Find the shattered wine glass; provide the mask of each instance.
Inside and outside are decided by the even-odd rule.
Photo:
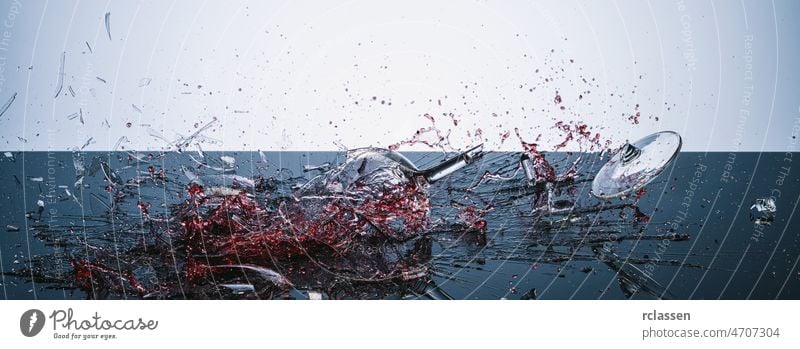
[[[333,204],[337,212],[346,211],[343,221],[358,222],[352,227],[362,230],[358,233],[362,236],[374,236],[379,235],[401,241],[416,236],[426,228],[430,206],[428,196],[425,190],[428,185],[441,179],[472,163],[483,155],[481,144],[428,169],[421,170],[403,155],[391,150],[380,148],[362,148],[349,151],[345,163],[312,179],[293,194],[306,216],[323,217],[329,216]]]
[[[405,157],[393,151],[379,148],[366,148],[349,151],[345,162],[315,177],[286,197],[260,203],[247,192],[206,190],[194,183],[189,189],[190,198],[180,209],[182,233],[177,240],[188,257],[183,267],[187,284],[214,289],[221,285],[233,292],[250,292],[255,287],[253,283],[240,277],[243,271],[280,289],[306,289],[317,293],[320,282],[327,280],[331,285],[337,280],[346,280],[357,283],[372,283],[389,280],[408,282],[424,280],[429,276],[430,242],[425,234],[429,230],[430,199],[427,191],[428,185],[472,163],[483,155],[481,144],[428,169],[421,170]],[[257,293],[271,292],[272,288],[259,287]],[[418,292],[430,293],[425,287]]]
[[[622,197],[639,190],[648,184],[664,170],[676,157],[681,147],[682,141],[680,135],[672,131],[662,131],[645,137],[635,142],[625,144],[597,173],[592,183],[591,193],[601,199],[610,199],[618,197]]]

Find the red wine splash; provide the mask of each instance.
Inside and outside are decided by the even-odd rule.
[[[266,250],[273,256],[289,257],[305,254],[321,248],[337,253],[345,253],[352,245],[358,236],[370,229],[385,238],[403,240],[419,234],[427,227],[430,204],[427,194],[415,181],[387,188],[375,198],[369,198],[356,205],[350,199],[332,197],[324,202],[321,211],[308,212],[300,202],[284,201],[275,212],[270,212],[242,192],[220,198],[206,196],[199,185],[193,185],[188,190],[192,198],[185,203],[191,207],[180,220],[185,232],[181,238],[190,252],[226,256],[222,259],[228,263],[234,263],[236,258],[252,258],[264,256]],[[404,229],[397,229],[396,222],[402,222]]]
[[[538,149],[538,144],[526,142],[521,136],[519,128],[514,129],[516,135],[520,142],[521,146],[526,154],[529,156],[533,164],[534,173],[537,181],[552,182],[556,181],[556,174],[554,169],[545,158],[545,157]]]
[[[465,226],[470,230],[485,231],[488,224],[485,217],[488,213],[494,209],[494,206],[490,205],[483,208],[479,208],[473,205],[468,205],[461,208],[461,213],[459,213],[457,217],[462,220]]]
[[[451,151],[453,149],[449,141],[449,132],[446,133],[437,127],[435,118],[427,113],[423,115],[431,124],[430,126],[421,128],[416,131],[414,135],[409,138],[390,145],[386,148],[390,150],[395,151],[404,145],[408,145],[423,144],[430,148],[438,148],[444,151]],[[458,122],[452,113],[449,114],[453,121],[454,125],[458,126]]]

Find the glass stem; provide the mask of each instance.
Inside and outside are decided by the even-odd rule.
[[[431,168],[421,171],[421,173],[426,179],[430,183],[434,182],[449,175],[470,164],[483,155],[483,144],[474,147]]]

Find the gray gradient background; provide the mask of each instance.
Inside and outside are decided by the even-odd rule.
[[[220,119],[201,142],[204,150],[325,150],[372,145],[387,146],[430,124],[421,115],[454,112],[461,121],[458,127],[440,117],[439,127],[450,130],[455,147],[479,141],[465,133],[481,127],[489,149],[520,150],[515,139],[501,144],[499,134],[519,127],[524,135],[544,134],[540,141],[548,151],[564,137],[551,128],[555,120],[583,121],[616,145],[658,130],[673,129],[684,135],[684,151],[794,151],[793,128],[800,127],[798,20],[800,1],[593,1],[589,2],[477,1],[464,2],[396,1],[297,2],[291,1],[216,2],[204,1],[16,1],[0,3],[0,105],[16,92],[17,99],[0,119],[0,150],[67,150],[81,147],[91,138],[86,150],[111,150],[122,136],[125,149],[158,150],[170,146],[152,131],[170,139],[189,134],[215,117]],[[534,69],[563,71],[559,78],[530,93],[528,88],[542,80]],[[582,103],[572,103],[585,86],[578,83],[584,77],[595,78],[597,85]],[[54,99],[61,52],[66,54],[64,91]],[[554,91],[560,91],[570,109],[564,113],[552,107]],[[622,114],[630,112],[639,103],[642,123],[633,126]],[[102,15],[111,12],[111,40],[107,37]],[[81,108],[85,124],[66,118]],[[141,78],[152,78],[149,86],[139,87]],[[67,86],[72,86],[77,96],[67,94]]]

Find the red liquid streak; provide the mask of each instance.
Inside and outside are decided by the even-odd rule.
[[[566,147],[570,141],[577,139],[581,148],[583,148],[584,144],[589,144],[589,150],[593,150],[596,148],[602,148],[602,144],[600,142],[600,133],[593,133],[588,130],[588,125],[582,124],[573,125],[564,123],[563,121],[560,121],[555,124],[555,128],[559,129],[566,134],[564,141],[557,145],[555,149],[558,149]]]
[[[243,259],[264,257],[268,255],[274,258],[286,258],[313,252],[321,249],[340,254],[346,253],[351,244],[368,229],[375,228],[379,236],[395,240],[404,240],[422,233],[428,226],[430,204],[427,194],[414,183],[389,188],[374,199],[367,199],[357,205],[338,199],[327,199],[321,214],[308,214],[298,203],[282,204],[276,213],[269,213],[243,194],[226,196],[205,214],[201,213],[209,198],[193,199],[197,206],[182,219],[184,230],[183,239],[190,254],[195,253],[221,255],[226,262],[237,263]],[[396,222],[401,222],[404,229],[397,229]],[[187,275],[193,274],[187,269]]]
[[[134,277],[128,270],[121,270],[119,271],[98,263],[90,262],[86,260],[73,260],[71,263],[74,270],[77,284],[85,290],[91,290],[97,287],[101,288],[103,287],[121,291],[127,289],[121,280],[126,280],[134,291],[144,295],[146,290]]]
[[[431,148],[439,148],[444,149],[449,142],[447,142],[447,137],[441,130],[436,127],[434,118],[429,114],[424,114],[424,117],[431,121],[432,125],[428,127],[419,129],[411,138],[388,146],[389,151],[390,150],[396,151],[400,146],[405,145],[423,144]],[[421,139],[428,134],[433,134],[436,140],[434,141]]]

